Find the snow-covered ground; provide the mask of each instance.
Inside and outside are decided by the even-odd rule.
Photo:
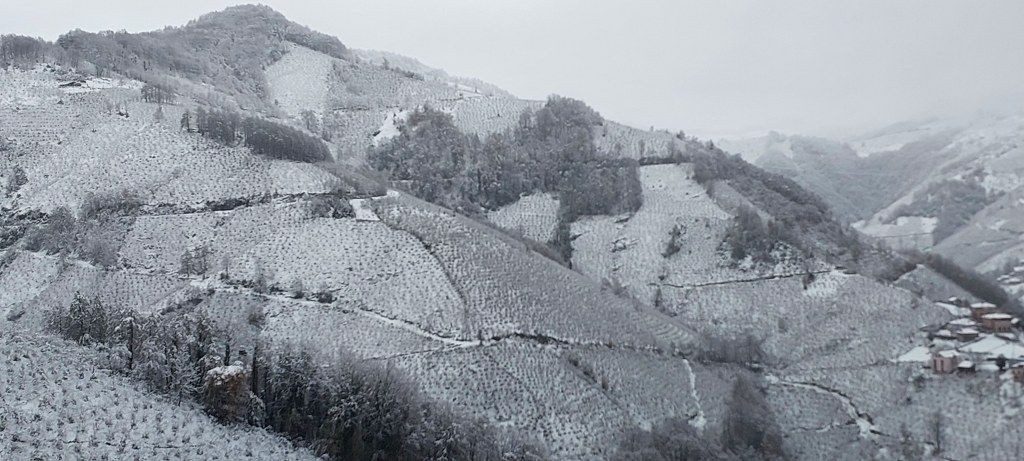
[[[555,234],[559,204],[557,197],[551,194],[543,193],[537,193],[520,198],[517,202],[506,206],[496,211],[488,212],[487,218],[498,226],[507,230],[518,232],[526,237],[539,242],[550,242]]]
[[[266,77],[270,87],[271,96],[281,109],[290,116],[297,117],[304,111],[308,110],[319,116],[325,110],[329,88],[328,81],[330,72],[335,64],[341,62],[334,58],[298,45],[291,45],[288,52],[277,61],[266,69]]]
[[[0,333],[0,428],[0,458],[12,460],[21,459],[199,459],[222,460],[249,459],[311,460],[316,458],[309,451],[295,447],[284,438],[247,426],[230,426],[217,423],[196,405],[187,401],[180,404],[169,398],[155,396],[129,380],[98,367],[95,354],[72,343],[45,337],[5,331]]]

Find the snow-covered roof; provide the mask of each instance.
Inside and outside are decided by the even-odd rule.
[[[944,337],[952,337],[952,334],[950,330],[946,329],[939,329],[935,334],[935,336]]]
[[[1002,313],[993,313],[989,314],[983,315],[983,319],[996,320],[1010,320],[1014,318],[1011,315]]]
[[[980,364],[977,368],[980,371],[997,372],[1001,369],[995,364],[990,362],[985,362]]]
[[[988,355],[995,357],[1003,357],[1009,359],[1019,359],[1024,358],[1024,346],[1016,343],[1010,343],[992,350]]]
[[[958,334],[979,334],[979,331],[973,328],[965,328],[958,331]]]
[[[961,361],[958,365],[958,368],[972,368],[974,367],[974,363],[972,361],[968,360],[963,360],[965,361]]]
[[[952,358],[957,357],[960,355],[957,351],[953,350],[944,350],[937,353],[941,357],[948,358]]]
[[[960,318],[949,322],[949,325],[964,326],[974,326],[978,324],[975,321],[969,318]]]
[[[973,303],[970,308],[979,309],[992,309],[996,307],[994,304],[986,302],[981,302],[977,303]]]
[[[971,353],[985,354],[989,353],[993,350],[1008,344],[1008,341],[995,336],[987,335],[978,340],[962,347],[961,350]]]

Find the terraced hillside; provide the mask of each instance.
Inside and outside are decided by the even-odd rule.
[[[609,451],[624,428],[670,416],[697,417],[700,403],[689,390],[693,379],[688,361],[671,353],[694,345],[690,330],[641,305],[609,294],[582,277],[529,251],[521,244],[471,221],[403,196],[370,200],[361,218],[325,218],[315,215],[300,193],[322,194],[338,179],[310,165],[295,164],[300,174],[280,182],[290,188],[235,188],[202,176],[189,178],[193,193],[168,194],[160,173],[177,161],[238,157],[251,167],[219,173],[242,184],[273,185],[260,171],[269,162],[238,148],[228,150],[159,123],[115,116],[94,117],[86,129],[63,124],[68,146],[49,153],[48,163],[28,155],[4,156],[8,166],[25,168],[29,180],[5,203],[21,212],[52,210],[56,204],[78,205],[90,190],[130,190],[144,197],[140,214],[122,221],[110,244],[116,250],[115,265],[105,268],[75,259],[22,251],[6,265],[0,278],[4,326],[35,333],[43,327],[46,312],[67,306],[79,295],[148,315],[165,311],[200,292],[205,294],[200,307],[222,326],[245,325],[249,314],[258,309],[267,318],[258,332],[237,335],[239,344],[261,338],[281,347],[303,347],[327,358],[343,350],[367,360],[388,362],[407,373],[429,396],[473,416],[482,416],[540,438],[553,452],[565,457],[588,457]],[[197,248],[208,248],[209,277],[180,276],[183,255]],[[90,165],[103,158],[112,175],[79,175],[80,167],[63,167],[67,178],[40,185],[50,175],[56,175],[56,160]],[[333,294],[330,302],[286,296],[299,280],[311,292]],[[59,83],[49,71],[35,71],[31,79],[47,92]],[[2,133],[27,153],[36,145],[9,128]],[[70,157],[71,148],[107,140],[82,151],[82,156]],[[258,279],[270,286],[270,295],[250,288]],[[148,171],[135,170],[135,158],[146,155]],[[303,170],[322,176],[324,183],[304,180]],[[83,94],[101,99],[107,89]],[[127,97],[139,111],[148,105]],[[477,370],[475,379],[466,379],[467,370]]]
[[[170,399],[156,397],[125,378],[111,374],[95,365],[100,359],[70,343],[8,330],[5,323],[0,335],[0,390],[4,391],[0,404],[0,421],[5,429],[0,432],[0,455],[7,459],[99,459],[103,458],[230,459],[262,459],[311,460],[315,458],[311,452],[296,447],[286,440],[262,430],[219,424],[192,404],[177,404]]]
[[[715,160],[713,147],[683,136],[604,121],[582,127],[602,154],[593,170],[637,172],[622,188],[639,185],[635,211],[611,216],[587,211],[564,221],[569,193],[535,190],[510,205],[470,218],[359,175],[368,145],[389,135],[407,112],[427,104],[449,113],[457,129],[475,136],[511,129],[538,104],[409,65],[350,54],[335,40],[286,23],[256,62],[230,62],[238,70],[260,69],[260,76],[174,76],[179,93],[174,102],[146,102],[142,82],[121,77],[91,78],[54,66],[0,71],[0,169],[5,185],[0,210],[0,344],[3,414],[19,423],[17,433],[0,429],[0,447],[19,457],[301,458],[310,454],[258,430],[215,424],[192,403],[172,405],[102,368],[119,350],[107,343],[91,350],[53,338],[53,317],[83,302],[115,308],[125,323],[194,314],[225,357],[252,359],[237,367],[256,383],[266,356],[300,357],[311,365],[298,373],[327,381],[341,364],[380,366],[384,377],[402,376],[433,405],[422,412],[451,411],[461,419],[537,442],[552,459],[612,459],[624,435],[676,418],[707,439],[717,439],[752,402],[736,400],[737,383],[750,382],[769,415],[757,424],[779,427],[783,451],[795,459],[862,459],[938,449],[931,417],[941,409],[942,456],[992,458],[1019,451],[1020,391],[1007,374],[934,375],[900,357],[930,340],[925,333],[950,322],[955,314],[910,291],[844,270],[786,246],[777,247],[774,263],[732,258],[725,243],[745,208],[768,222],[778,218],[764,204],[781,197],[824,222],[830,218],[785,183],[759,197],[728,177],[698,182],[698,166]],[[329,143],[336,162],[313,164],[260,157],[240,142],[219,143],[180,120],[212,101],[195,90],[207,83],[231,110],[296,127]],[[537,241],[566,244],[573,270],[537,252],[541,247],[496,230],[481,218]],[[317,417],[297,392],[292,425]],[[95,415],[94,420],[144,423],[129,427],[67,419],[68,411]],[[229,11],[278,24],[270,9],[254,7]],[[235,59],[252,42],[221,51]],[[43,385],[60,399],[36,398]],[[215,13],[198,23],[224,25]],[[999,434],[970,430],[982,424]]]

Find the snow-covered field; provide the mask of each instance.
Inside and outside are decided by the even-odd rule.
[[[520,233],[526,237],[539,242],[548,242],[554,237],[558,216],[559,201],[554,195],[545,193],[536,193],[521,198],[516,202],[506,206],[496,211],[488,212],[487,218],[503,229]]]
[[[48,72],[3,71],[0,75],[0,86],[11,85],[30,89],[42,101],[37,105],[23,110],[7,104],[0,104],[0,135],[15,142],[14,154],[0,157],[0,171],[7,171],[15,166],[22,168],[29,180],[17,194],[18,207],[48,211],[60,205],[76,210],[88,194],[104,195],[129,191],[137,193],[146,204],[192,204],[269,194],[286,194],[328,192],[340,187],[340,180],[315,166],[253,156],[246,148],[225,148],[199,136],[183,133],[174,123],[158,122],[152,117],[157,105],[140,102],[139,90],[133,86],[97,89],[86,93],[58,96],[57,80]],[[130,101],[127,119],[109,111],[112,98],[123,97],[127,91]],[[165,119],[175,113],[174,106],[166,106]],[[35,81],[36,85],[19,85],[23,79]]]
[[[797,268],[777,267],[766,273],[747,271],[732,267],[720,251],[720,245],[732,218],[691,177],[690,164],[645,165],[639,169],[643,198],[643,206],[633,215],[583,217],[572,224],[574,267],[597,280],[607,280],[621,285],[644,303],[668,308],[679,300],[666,296],[675,288],[799,272]],[[677,243],[680,249],[675,254],[665,255],[674,228],[679,230]]]
[[[308,450],[298,449],[285,439],[248,426],[228,426],[217,423],[197,406],[188,402],[177,404],[172,399],[155,396],[138,385],[96,366],[98,359],[93,353],[68,342],[6,331],[0,333],[0,428],[0,458],[12,460],[21,459],[198,459],[221,460],[252,459],[279,459],[284,460],[315,459]]]
[[[266,69],[265,73],[270,89],[271,97],[284,112],[292,117],[299,117],[303,111],[308,110],[319,116],[325,108],[329,86],[328,82],[333,66],[341,61],[299,45],[291,45],[288,52],[277,61]]]

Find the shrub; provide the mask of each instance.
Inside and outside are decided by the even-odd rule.
[[[316,301],[322,303],[332,303],[334,300],[334,296],[325,282],[321,282],[314,294]]]
[[[682,227],[678,224],[675,224],[669,234],[669,240],[662,254],[663,257],[668,258],[678,253],[681,249],[680,242],[683,231]]]
[[[774,262],[771,254],[783,244],[796,246],[798,242],[789,235],[784,228],[773,221],[765,224],[758,213],[749,207],[744,206],[739,208],[732,225],[726,233],[723,243],[729,248],[731,259],[738,261],[750,256],[754,261],[770,263]]]
[[[24,170],[20,166],[16,165],[6,174],[6,183],[4,189],[8,196],[12,196],[24,185],[28,182],[27,176]],[[0,143],[4,142],[1,139]]]
[[[305,295],[305,285],[300,279],[296,278],[292,282],[289,289],[291,293],[292,298],[299,299],[303,298]]]
[[[312,217],[337,218],[354,217],[354,211],[350,203],[346,200],[334,195],[318,195],[309,199],[310,213]]]
[[[132,214],[138,211],[142,205],[142,201],[135,193],[126,189],[112,194],[100,194],[88,193],[79,210],[79,219],[85,220],[94,219],[107,215],[121,215]]]
[[[24,244],[26,249],[30,251],[43,251],[50,254],[59,253],[73,253],[77,248],[78,241],[77,226],[77,220],[68,208],[62,206],[57,208],[46,217],[44,223],[36,226],[26,235]]]

